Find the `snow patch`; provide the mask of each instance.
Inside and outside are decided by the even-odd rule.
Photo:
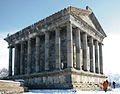
[[[0,80],[0,82],[9,82],[20,83],[18,82],[11,80]]]
[[[29,92],[27,93],[23,93],[26,94],[120,94],[120,88],[116,88],[118,89],[114,89],[111,91],[103,92],[105,91],[86,91],[76,90],[78,91],[72,90],[29,90]]]

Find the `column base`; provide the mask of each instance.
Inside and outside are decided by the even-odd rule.
[[[92,71],[91,69],[90,72],[94,73],[93,69]]]
[[[89,71],[87,70],[82,70],[85,71]]]

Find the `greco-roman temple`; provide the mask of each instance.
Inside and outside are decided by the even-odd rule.
[[[24,81],[25,86],[30,87],[28,88],[50,89],[67,89],[96,90],[100,90],[103,82],[106,78],[104,74],[103,73],[103,64],[102,47],[103,43],[102,42],[106,35],[103,30],[101,26],[95,16],[92,10],[91,10],[87,5],[86,10],[70,6],[70,7],[64,9],[42,20],[31,25],[12,35],[8,35],[5,39],[8,43],[9,53],[9,73],[8,77],[4,78],[5,79],[17,80],[18,79],[23,79]]]

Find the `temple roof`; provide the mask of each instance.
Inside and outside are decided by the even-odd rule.
[[[98,21],[93,12],[92,9],[90,9],[87,5],[86,9],[77,8],[72,6],[67,7],[69,8],[64,8],[64,9],[53,14],[47,17],[46,18],[39,21],[33,24],[32,25],[25,28],[19,31],[12,35],[8,36],[6,36],[8,37],[4,39],[7,41],[8,41],[10,37],[20,36],[18,35],[25,33],[29,33],[26,31],[30,31],[34,29],[36,30],[38,29],[45,28],[46,26],[46,25],[50,27],[51,27],[51,24],[56,24],[54,23],[56,20],[57,22],[60,17],[64,17],[65,15],[69,15],[69,14],[73,16],[73,17],[77,17],[77,18],[82,20],[83,21],[91,27],[98,32],[102,34],[103,37],[106,37],[106,35]]]

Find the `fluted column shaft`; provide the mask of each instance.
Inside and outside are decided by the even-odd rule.
[[[59,28],[56,28],[55,32],[55,36],[56,40],[55,38],[56,51],[56,70],[60,70],[61,57],[60,54],[60,32]]]
[[[30,74],[31,73],[31,69],[32,57],[32,52],[31,51],[32,47],[31,49],[32,43],[30,38],[28,41],[28,51],[27,56],[28,54],[27,58],[27,62],[28,60],[27,65],[27,74]]]
[[[99,69],[98,58],[98,41],[96,39],[95,44],[95,72],[98,73],[99,73]]]
[[[21,46],[20,59],[20,74],[22,75],[24,71],[24,44],[25,43],[21,42]]]
[[[88,64],[86,63],[88,63],[87,59],[88,61],[87,51],[88,53],[87,46],[88,48],[87,41],[87,33],[84,32],[82,37],[83,41],[83,69],[84,71],[88,71]]]
[[[81,55],[82,57],[81,52],[81,40],[80,31],[77,27],[76,34],[76,68],[80,70],[81,68],[82,70],[82,60]]]
[[[36,39],[36,72],[39,72],[40,70],[40,37],[37,36]]]
[[[100,73],[103,74],[103,62],[102,49],[102,43],[99,43],[99,56],[100,68]]]
[[[12,47],[10,45],[9,50],[9,67],[8,70],[9,68],[9,72],[8,76],[12,76]]]
[[[18,57],[18,51],[19,53],[18,49],[18,45],[16,43],[15,47],[15,51],[14,62],[14,75],[18,75],[19,73],[19,67],[18,69],[19,65],[18,62],[19,64],[18,60],[19,62]]]
[[[47,30],[45,33],[45,71],[49,71],[49,32]]]
[[[89,48],[90,60],[90,72],[94,72],[94,68],[93,59],[93,38],[91,37],[90,36],[89,41],[90,45],[89,43]]]
[[[72,25],[69,21],[69,23],[67,23],[67,68],[73,68],[73,42],[72,29]]]
[[[14,75],[18,74],[17,73],[17,69],[16,64],[17,66],[16,62],[17,64],[17,46],[15,45],[14,58]]]

